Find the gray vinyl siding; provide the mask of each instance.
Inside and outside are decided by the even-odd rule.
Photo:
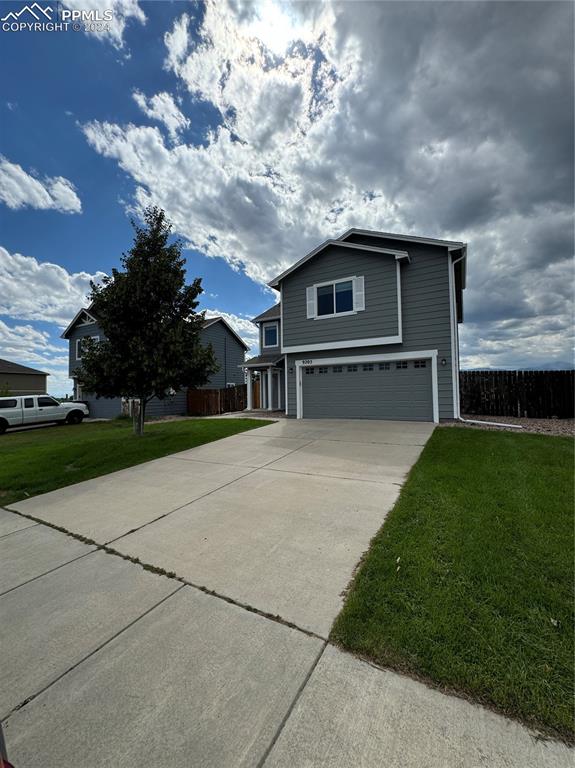
[[[220,370],[212,376],[205,388],[223,388],[229,383],[244,384],[244,373],[241,366],[245,358],[245,349],[220,321],[202,330],[202,341],[203,345],[212,344]],[[122,398],[98,398],[93,394],[82,393],[82,401],[86,402],[90,410],[90,416],[94,418],[114,418],[122,413]],[[147,414],[151,418],[169,415],[185,415],[187,411],[186,393],[183,391],[162,401],[154,399],[147,405]],[[98,324],[94,324],[78,326],[71,331],[69,337],[69,375],[73,378],[74,371],[81,366],[81,360],[76,357],[76,341],[85,336],[95,336],[105,338],[104,334]],[[37,378],[30,376],[26,378]]]
[[[413,361],[409,361],[408,368],[397,370],[395,363],[391,363],[388,370],[380,370],[378,363],[374,363],[372,371],[363,371],[363,364],[357,364],[357,371],[349,371],[347,365],[342,366],[342,372],[333,373],[333,365],[328,366],[328,372],[320,375],[318,366],[313,366],[314,374],[306,374],[305,369],[302,377],[304,418],[334,418],[334,413],[339,418],[413,420],[432,421],[433,417],[431,374],[431,362],[427,359],[425,368],[414,368]]]
[[[6,390],[13,395],[38,394],[42,394],[46,393],[46,384],[47,374],[32,374],[0,373],[0,390]]]
[[[241,367],[245,359],[245,349],[221,322],[217,322],[202,330],[201,343],[206,346],[211,343],[220,368],[218,372],[214,374],[204,388],[225,388],[228,383],[239,385],[244,384],[244,372]]]
[[[69,342],[69,376],[72,377],[75,370],[81,366],[81,360],[76,357],[76,341],[81,338],[86,336],[104,338],[104,335],[100,328],[96,323],[93,323],[88,325],[79,325],[72,329],[68,338]]]
[[[360,338],[394,336],[398,334],[396,263],[394,257],[361,251],[354,252],[347,248],[331,246],[284,280],[282,286],[284,330],[283,343],[285,347],[327,342],[350,341]],[[364,276],[365,296],[365,310],[353,315],[311,319],[307,319],[306,298],[306,288],[315,284],[356,276]]]
[[[438,394],[440,419],[453,419],[452,364],[449,292],[448,253],[445,247],[385,240],[375,243],[372,237],[367,244],[409,251],[411,263],[401,262],[401,281],[403,340],[401,344],[354,347],[352,340],[347,348],[288,354],[288,412],[290,416],[296,416],[295,360],[312,359],[316,362],[324,358],[432,350],[438,350]],[[356,253],[348,249],[341,249],[339,277],[364,274],[366,311],[344,318],[333,318],[315,321],[306,319],[305,288],[318,282],[323,282],[325,273],[319,274],[313,259],[283,282],[284,345],[320,344],[329,341],[346,341],[349,337],[349,324],[372,310],[370,284],[373,278],[379,284],[378,276],[361,269],[367,258],[377,271],[392,262],[395,271],[395,258],[360,251]],[[388,316],[374,312],[381,317],[378,325],[377,317],[373,318],[370,333],[362,323],[354,339],[387,335]],[[344,320],[342,332],[327,337],[321,326]],[[288,316],[291,327],[294,323],[299,330],[296,335],[290,333],[288,342]],[[332,253],[332,268],[325,280],[335,278]],[[322,259],[321,255],[317,257],[318,265]]]
[[[122,414],[122,398],[106,398],[102,397],[98,398],[92,394],[82,393],[80,400],[86,403],[89,409],[89,418],[112,419]]]
[[[170,415],[186,415],[187,411],[187,392],[183,390],[162,400],[154,398],[146,405],[146,419],[150,420]],[[81,400],[87,404],[90,412],[90,418],[112,419],[122,414],[122,398],[98,398],[94,395],[82,394]]]
[[[177,415],[187,415],[187,390],[183,390],[162,400],[154,398],[146,405],[146,420],[152,420],[166,416]]]

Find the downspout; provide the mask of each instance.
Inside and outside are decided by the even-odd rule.
[[[459,378],[460,374],[459,363],[459,341],[457,325],[457,305],[456,292],[455,269],[455,265],[467,257],[466,248],[465,251],[459,258],[451,261],[453,293],[453,301],[454,305],[452,309],[453,313],[453,321],[454,325],[453,332],[453,337],[457,348],[452,351],[452,356],[454,352],[457,365],[456,388],[457,386],[457,413],[453,415],[458,419],[461,419],[460,410],[460,399]]]
[[[461,416],[460,411],[459,378],[459,347],[457,350],[457,375],[458,397],[457,401],[458,407],[458,412],[456,417],[458,421],[465,423],[517,429],[522,430],[523,426],[514,424],[493,422],[473,419],[465,419]],[[455,265],[467,257],[466,253],[452,262],[453,274],[454,297],[454,301],[456,301],[455,294]],[[454,316],[455,323],[457,321],[456,314]],[[458,340],[458,335],[456,331],[456,336]],[[458,309],[455,305],[454,310]]]
[[[513,428],[521,430],[524,429],[522,425],[511,424],[507,423],[502,423],[486,421],[470,419],[465,419],[459,415],[457,420],[464,423],[473,424],[485,425],[497,427]]]

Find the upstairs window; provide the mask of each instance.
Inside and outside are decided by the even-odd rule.
[[[264,324],[263,329],[263,347],[278,347],[278,327],[277,323],[270,323],[268,324]]]
[[[82,351],[85,339],[92,338],[95,342],[99,341],[99,336],[84,336],[76,340],[76,359],[79,360],[82,358]]]
[[[313,319],[334,317],[342,315],[351,315],[365,310],[364,277],[350,277],[314,285],[307,288],[306,293],[307,319]]]
[[[317,316],[327,316],[337,314],[345,313],[353,311],[353,280],[347,280],[317,287]]]

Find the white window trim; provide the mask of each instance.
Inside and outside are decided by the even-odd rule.
[[[402,337],[398,335],[394,336],[374,337],[363,339],[354,339],[338,342],[318,343],[306,345],[285,347],[280,351],[283,353],[289,353],[310,352],[324,350],[349,349],[358,347],[379,346],[402,343]]]
[[[282,343],[281,352],[285,354],[326,350],[346,349],[358,347],[379,346],[402,343],[402,303],[401,288],[400,261],[397,259],[396,264],[397,303],[398,331],[398,335],[376,337],[333,342],[319,342],[311,344],[288,346],[283,346],[283,329],[282,332]],[[323,284],[317,284],[313,286],[314,291],[317,286]],[[344,315],[344,313],[340,313],[335,317]],[[320,317],[334,317],[332,315]],[[354,278],[345,278],[348,280]]]
[[[79,320],[78,325],[81,326],[91,325],[95,324],[96,320],[87,312],[83,312],[84,318]],[[80,318],[82,318],[82,315],[80,315]]]
[[[82,359],[81,354],[81,342],[86,338],[91,338],[96,341],[99,341],[99,336],[83,336],[76,339],[76,360],[80,360]]]
[[[433,422],[438,424],[439,420],[438,373],[437,365],[438,349],[411,352],[390,353],[371,355],[359,355],[299,360],[295,360],[296,372],[296,417],[299,419],[303,418],[303,382],[302,371],[304,367],[320,365],[345,365],[372,362],[377,363],[391,361],[425,359],[431,359],[432,387],[432,400]]]
[[[317,283],[312,286],[314,292],[316,311],[313,320],[318,320],[355,315],[358,314],[358,310],[355,309],[354,282],[357,276],[353,276],[340,279],[327,281],[321,283]],[[329,285],[334,287],[334,310],[335,308],[335,286],[340,283],[344,283],[345,282],[351,282],[352,297],[353,309],[343,312],[334,312],[330,314],[318,314],[318,309],[317,289],[320,287],[324,287]]]
[[[262,348],[278,348],[280,345],[279,333],[278,322],[277,321],[273,322],[262,323]],[[275,327],[276,333],[276,343],[269,345],[265,343],[265,335],[266,327],[271,327]]]

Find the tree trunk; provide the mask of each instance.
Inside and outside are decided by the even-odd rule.
[[[134,434],[137,436],[142,436],[144,432],[145,409],[146,403],[146,397],[141,397],[140,399],[134,401],[133,414],[133,422]]]
[[[146,405],[147,401],[145,397],[142,397],[140,401],[140,415],[139,434],[141,437],[144,433],[145,415]]]

